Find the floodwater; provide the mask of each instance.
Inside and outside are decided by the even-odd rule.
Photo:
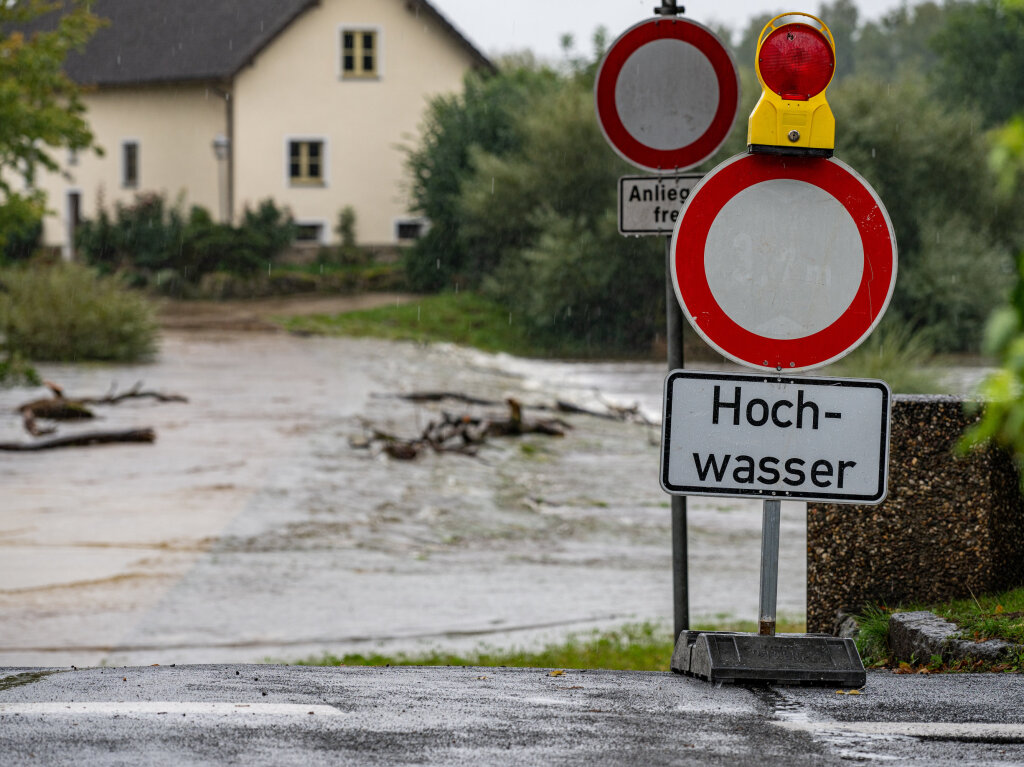
[[[0,455],[0,665],[79,665],[294,660],[325,652],[526,646],[593,628],[646,620],[672,625],[669,499],[658,485],[660,426],[609,421],[584,415],[566,416],[572,428],[563,439],[538,436],[493,441],[475,457],[430,454],[405,463],[349,444],[368,425],[412,437],[441,411],[482,413],[492,409],[457,404],[416,405],[388,395],[441,389],[496,400],[512,395],[529,405],[568,399],[586,407],[636,403],[656,422],[660,416],[664,368],[652,363],[581,363],[529,361],[446,346],[349,339],[302,338],[281,333],[169,331],[156,362],[144,365],[44,365],[41,372],[72,396],[95,396],[142,381],[145,389],[188,396],[188,404],[133,400],[99,409],[99,423],[61,426],[60,434],[96,428],[154,427],[157,442]],[[756,619],[761,515],[759,501],[689,499],[690,599],[693,620]],[[805,604],[805,506],[783,503],[778,611],[802,617]],[[0,441],[23,438],[15,407],[47,391],[0,390]]]

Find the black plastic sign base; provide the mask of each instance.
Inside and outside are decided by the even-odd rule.
[[[770,636],[746,633],[682,631],[677,640],[671,663],[671,671],[719,683],[802,685],[822,685],[842,687],[863,687],[866,682],[866,673],[853,640],[823,635],[795,635],[789,634]]]

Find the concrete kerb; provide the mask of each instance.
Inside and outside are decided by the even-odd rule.
[[[954,624],[929,611],[895,612],[890,616],[889,633],[889,644],[894,658],[899,662],[916,663],[927,662],[934,656],[941,656],[945,662],[954,662],[962,660],[979,660],[992,663],[1005,661],[1015,654],[1024,653],[1024,646],[997,639],[978,642],[962,638],[960,629]],[[859,630],[854,616],[839,610],[833,625],[833,633],[838,636],[855,639]]]
[[[902,662],[925,662],[933,656],[940,656],[947,662],[970,659],[991,662],[1006,661],[1012,654],[1024,652],[1024,646],[997,639],[977,642],[961,638],[959,627],[928,611],[892,613],[889,630],[890,646],[896,659]]]

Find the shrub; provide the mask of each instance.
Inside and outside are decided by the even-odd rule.
[[[156,328],[151,307],[143,297],[124,288],[118,278],[101,277],[92,269],[73,264],[60,263],[47,267],[14,267],[0,271],[0,331],[7,354],[39,361],[73,361],[90,360],[133,361],[147,358],[155,352]]]
[[[40,246],[43,227],[41,218],[26,222],[7,233],[0,259],[0,264],[26,261],[34,255]]]
[[[240,227],[215,222],[209,212],[198,206],[193,206],[186,217],[179,204],[170,208],[160,194],[138,195],[133,205],[116,204],[113,219],[104,208],[94,220],[83,221],[76,236],[76,247],[86,261],[106,272],[128,270],[145,276],[148,282],[155,275],[172,271],[185,283],[197,284],[204,275],[218,271],[246,274],[252,273],[273,262],[295,238],[295,224],[290,214],[268,199],[261,202],[254,211],[246,207]]]

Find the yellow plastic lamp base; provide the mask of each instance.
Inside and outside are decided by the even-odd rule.
[[[833,150],[835,145],[835,118],[823,93],[806,101],[795,101],[783,100],[775,94],[764,92],[751,114],[748,123],[748,145],[776,147],[780,149],[806,149]]]

